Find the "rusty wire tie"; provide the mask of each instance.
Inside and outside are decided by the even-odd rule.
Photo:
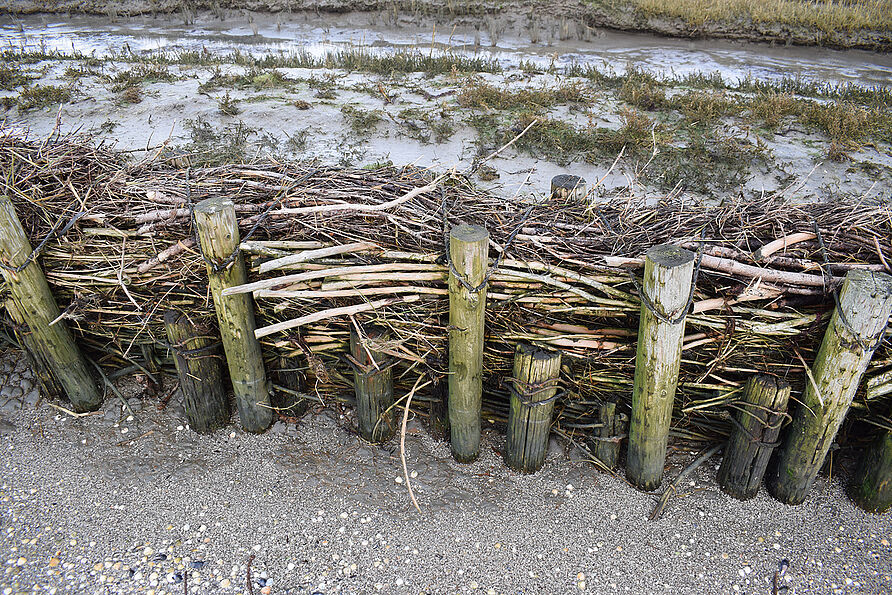
[[[532,400],[535,396],[551,390],[559,388],[560,378],[547,379],[537,383],[530,383],[510,376],[504,378],[502,382],[507,385],[508,390],[511,396],[517,398],[522,405],[529,406],[539,406],[553,402],[566,394],[566,390],[556,390],[555,394],[545,399],[539,400]],[[518,386],[520,386],[523,392],[518,391]]]

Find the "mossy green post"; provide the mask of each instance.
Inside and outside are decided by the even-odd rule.
[[[186,315],[174,310],[169,310],[163,315],[167,339],[172,348],[187,421],[191,429],[199,433],[210,433],[226,425],[230,418],[229,402],[223,381],[222,356],[219,341],[211,329],[194,324]]]
[[[616,412],[616,402],[603,402],[599,408],[599,421],[600,427],[594,429],[592,436],[589,441],[594,456],[606,466],[611,469],[616,467],[620,452],[621,442],[628,426],[628,415]]]
[[[770,457],[774,450],[784,421],[791,388],[785,380],[769,375],[756,375],[747,381],[742,399],[734,415],[737,421],[732,430],[717,477],[718,484],[724,492],[740,500],[750,499],[756,496],[761,485]]]
[[[892,431],[885,430],[865,452],[859,468],[849,488],[850,495],[855,503],[864,510],[874,513],[882,513],[892,509]]]
[[[21,319],[30,331],[34,350],[45,363],[76,412],[95,411],[102,404],[102,395],[93,379],[88,362],[78,348],[65,321],[60,318],[61,313],[42,271],[36,261],[30,262],[21,272],[15,272],[0,268],[9,288],[11,296],[17,307]],[[0,255],[7,266],[16,267],[23,265],[33,250],[8,196],[0,196]]]
[[[878,338],[885,328],[892,310],[892,277],[884,273],[861,270],[850,270],[847,274],[839,296],[839,305],[834,312],[812,367],[810,381],[806,381],[801,404],[797,409],[785,441],[779,452],[777,470],[769,477],[768,487],[774,497],[787,504],[799,504],[805,500],[850,406],[865,371],[879,342]]]
[[[454,270],[449,273],[450,314],[449,319],[449,394],[448,407],[452,453],[458,462],[470,462],[478,458],[481,430],[482,376],[485,311],[487,289],[485,285],[477,289],[484,281],[488,263],[488,248],[489,234],[483,226],[459,225],[451,229],[449,251]],[[471,288],[477,291],[470,291],[456,276],[456,272]]]
[[[386,339],[386,330],[373,325],[367,325],[362,328],[364,336],[360,336],[355,327],[351,329],[350,343],[351,353],[354,360],[354,382],[358,428],[360,434],[365,440],[375,443],[384,442],[393,435],[395,428],[393,413],[388,411],[394,400],[393,393],[392,370],[388,362],[389,358],[379,350],[381,341]]]
[[[516,349],[513,366],[513,392],[510,401],[505,459],[508,466],[516,471],[530,473],[538,471],[544,463],[546,456],[554,406],[553,398],[558,389],[557,384],[559,378],[561,356],[559,352],[544,350],[529,345],[519,344]]]
[[[642,290],[657,312],[671,321],[663,321],[642,301],[632,399],[632,410],[626,472],[628,479],[638,490],[649,491],[657,489],[662,481],[670,423],[679,372],[685,324],[685,318],[671,322],[680,315],[687,304],[691,288],[695,257],[692,252],[670,245],[659,245],[648,250],[645,261],[644,280]]]
[[[223,289],[248,283],[243,256],[239,253],[230,264],[217,272],[211,263],[223,264],[237,251],[240,239],[234,203],[228,198],[214,196],[195,205],[194,214],[202,252],[209,261],[207,266],[210,289],[213,299],[231,381],[242,427],[249,432],[262,432],[272,423],[274,413],[270,403],[269,388],[262,358],[260,345],[254,334],[256,328],[252,297],[248,294],[222,295]]]
[[[52,370],[40,349],[21,312],[13,299],[9,297],[4,304],[15,325],[14,333],[19,343],[25,350],[27,354],[43,395],[50,397],[62,397],[64,392],[53,375]]]

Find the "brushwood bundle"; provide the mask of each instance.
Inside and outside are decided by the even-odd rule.
[[[608,400],[627,410],[631,399],[640,302],[635,277],[647,248],[669,242],[698,252],[699,272],[687,323],[673,422],[676,437],[709,442],[729,435],[729,415],[749,375],[768,372],[790,381],[794,400],[807,382],[804,364],[812,360],[834,307],[834,292],[852,267],[888,271],[892,256],[892,207],[877,201],[853,200],[795,205],[780,193],[708,206],[676,196],[647,200],[618,196],[606,202],[543,195],[506,199],[478,190],[466,176],[454,172],[438,175],[413,167],[361,170],[326,167],[311,163],[261,163],[189,168],[157,151],[139,160],[79,137],[56,137],[39,142],[8,130],[0,135],[0,165],[5,173],[5,192],[11,197],[65,318],[89,356],[106,369],[150,369],[171,364],[163,326],[164,312],[174,307],[196,318],[214,318],[204,260],[196,242],[191,206],[204,199],[222,195],[235,201],[261,342],[268,365],[300,372],[302,391],[320,401],[348,400],[353,379],[348,357],[350,332],[357,319],[391,329],[382,351],[394,359],[396,391],[409,391],[421,375],[445,379],[448,317],[446,242],[449,228],[463,222],[487,227],[491,240],[484,362],[484,419],[498,424],[507,418],[508,390],[501,380],[510,374],[515,345],[525,342],[562,351],[562,394],[555,408],[555,426],[564,433],[581,435],[597,426],[598,406]],[[877,352],[853,407],[853,415],[880,427],[892,427],[885,416],[892,387],[892,361],[887,338]],[[430,394],[418,394],[419,414],[426,414]]]

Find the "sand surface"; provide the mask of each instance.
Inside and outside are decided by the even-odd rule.
[[[506,469],[498,453],[505,440],[494,430],[486,431],[482,459],[468,466],[453,462],[447,444],[434,441],[418,421],[410,421],[406,452],[422,513],[413,509],[402,476],[397,440],[377,448],[363,443],[351,429],[352,413],[333,406],[312,411],[296,424],[277,423],[264,436],[246,435],[234,424],[211,436],[200,436],[186,429],[177,395],[162,412],[130,382],[132,416],[117,398],[109,398],[99,413],[75,419],[41,402],[21,353],[9,350],[0,361],[0,453],[0,510],[2,514],[0,593],[217,593],[688,593],[772,593],[775,572],[788,560],[789,568],[778,580],[779,593],[882,593],[892,591],[892,516],[861,513],[845,496],[840,478],[819,477],[813,495],[799,507],[784,506],[763,493],[741,504],[718,491],[714,479],[718,457],[699,469],[657,522],[646,521],[656,500],[579,460],[578,452],[554,440],[544,470],[524,477]],[[671,457],[670,477],[691,459],[689,453]]]

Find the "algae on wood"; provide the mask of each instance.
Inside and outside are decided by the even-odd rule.
[[[839,304],[834,312],[812,367],[809,380],[805,384],[801,404],[797,409],[783,445],[779,450],[777,469],[771,473],[768,484],[772,496],[788,504],[799,504],[805,500],[843,421],[892,312],[892,276],[882,273],[856,269],[848,271],[839,298]]]
[[[593,455],[608,468],[614,468],[617,464],[619,458],[621,443],[625,435],[628,425],[628,416],[616,411],[616,402],[603,402],[599,408],[599,427],[595,428],[589,440]]]
[[[243,256],[237,252],[240,240],[234,203],[230,199],[222,197],[214,197],[204,200],[195,206],[194,213],[201,249],[206,259],[210,290],[212,294],[230,377],[242,426],[246,430],[252,432],[263,432],[271,423],[274,416],[270,401],[269,388],[262,358],[260,345],[254,334],[256,328],[252,296],[248,294],[221,295],[225,288],[247,284],[247,277]],[[235,258],[228,262],[234,253]]]
[[[449,420],[452,450],[455,459],[461,462],[472,462],[479,454],[481,423],[483,351],[485,312],[487,289],[484,283],[487,266],[489,233],[483,226],[459,225],[451,229],[449,249],[450,258],[455,270],[449,270],[449,280],[450,314],[449,319]]]
[[[695,259],[695,254],[676,246],[660,245],[648,250],[646,256],[632,400],[632,410],[626,471],[628,479],[638,489],[648,491],[658,488],[662,481],[669,430],[680,365],[685,323],[684,311],[689,302]],[[657,313],[648,308],[648,301]]]
[[[223,379],[223,359],[220,346],[220,342],[211,329],[194,324],[186,315],[174,310],[167,310],[164,316],[165,329],[169,343],[172,349],[186,416],[191,429],[199,433],[210,433],[228,424],[230,417],[229,401]]]
[[[360,434],[365,440],[375,443],[385,441],[392,436],[395,430],[394,416],[389,410],[394,401],[393,394],[392,369],[389,362],[390,358],[380,351],[379,343],[386,339],[385,329],[372,325],[362,326],[362,336],[354,326],[351,330],[350,345],[354,368],[354,382],[358,428]]]
[[[735,412],[736,422],[724,452],[724,456],[717,478],[720,488],[726,493],[740,500],[750,499],[758,493],[771,455],[776,446],[783,422],[787,418],[786,411],[791,389],[789,383],[779,378],[768,375],[756,375],[747,381],[743,397]]]
[[[854,502],[864,510],[874,513],[882,513],[892,509],[892,431],[884,430],[865,452],[858,470],[849,488],[849,492]]]
[[[541,468],[546,456],[554,406],[554,397],[558,391],[557,382],[559,378],[561,356],[559,352],[545,350],[529,345],[519,344],[516,348],[513,366],[512,393],[510,400],[505,458],[507,465],[514,470],[526,473],[533,473]]]
[[[38,352],[76,411],[81,412],[93,411],[99,408],[102,402],[102,396],[93,378],[87,361],[77,346],[56,302],[42,271],[35,258],[19,272],[0,268],[22,321],[27,325],[33,339],[33,348]],[[8,196],[0,196],[0,256],[6,266],[14,268],[24,265],[33,250]]]

